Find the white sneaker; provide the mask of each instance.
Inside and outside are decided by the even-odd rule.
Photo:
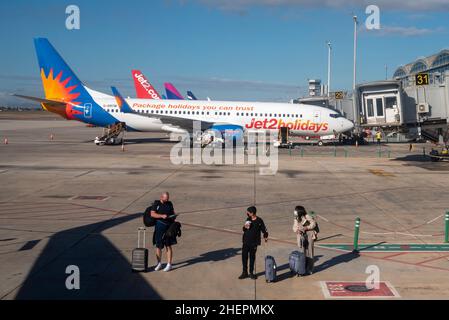
[[[171,264],[167,264],[165,268],[162,270],[165,272],[167,272],[171,270],[172,268]]]
[[[162,267],[162,263],[161,265],[160,261],[154,269],[155,271],[159,271]]]

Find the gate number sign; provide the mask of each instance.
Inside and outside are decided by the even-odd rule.
[[[415,75],[416,86],[417,85],[429,85],[429,74],[427,73],[419,73]]]

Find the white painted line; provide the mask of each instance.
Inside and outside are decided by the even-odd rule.
[[[328,222],[330,221],[324,217],[320,215],[316,215],[319,217],[325,221]]]
[[[429,224],[437,220],[442,217],[444,216],[442,215],[441,215],[425,223],[428,224]]]

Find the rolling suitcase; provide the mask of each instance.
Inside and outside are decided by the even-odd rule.
[[[272,282],[276,281],[277,268],[276,263],[274,257],[267,255],[265,258],[265,276],[266,282]]]
[[[289,259],[289,265],[291,273],[298,275],[304,275],[306,272],[306,259],[305,254],[299,251],[294,251],[290,254]]]
[[[135,272],[146,272],[148,267],[148,249],[145,248],[145,244],[146,244],[145,240],[146,228],[142,227],[138,228],[138,233],[137,248],[135,248],[132,252],[132,271]],[[140,234],[143,233],[143,243],[141,247],[140,245]]]

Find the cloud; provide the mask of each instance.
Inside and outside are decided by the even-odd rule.
[[[373,0],[191,0],[193,1],[216,8],[227,11],[236,12],[244,12],[252,7],[266,7],[297,6],[305,8],[324,8],[322,7],[339,9],[358,8],[364,8],[369,5],[373,4]],[[406,11],[415,11],[419,12],[426,11],[449,11],[449,0],[378,0],[374,3],[382,9]],[[183,4],[188,0],[182,0]]]
[[[378,30],[368,30],[364,27],[361,28],[361,31],[365,34],[370,34],[378,36],[395,36],[412,37],[423,36],[431,34],[443,33],[447,30],[441,27],[433,29],[427,28],[421,28],[414,26],[407,27],[401,26],[389,26],[381,25],[381,28]]]

